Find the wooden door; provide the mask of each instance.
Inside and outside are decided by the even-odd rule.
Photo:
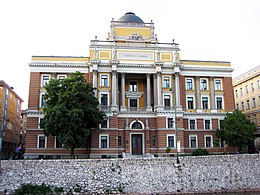
[[[143,153],[143,148],[142,144],[143,146],[142,139],[142,134],[132,134],[131,142],[132,150],[132,155],[142,155]]]

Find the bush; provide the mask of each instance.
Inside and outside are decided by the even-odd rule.
[[[192,156],[202,156],[209,155],[209,152],[205,149],[197,149],[192,152]]]
[[[26,184],[22,184],[20,188],[16,190],[15,189],[14,195],[42,195],[55,194],[59,194],[63,192],[63,188],[56,187],[52,190],[53,189],[49,186],[44,185],[46,184],[38,185]]]

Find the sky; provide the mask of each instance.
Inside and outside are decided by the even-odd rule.
[[[230,61],[234,70],[232,74],[235,77],[259,65],[260,65],[260,56],[259,52],[260,40],[260,0],[163,0],[159,1],[147,0],[92,0],[94,1],[80,0],[10,0],[8,1],[0,1],[0,80],[4,80],[7,84],[13,87],[15,91],[24,101],[21,109],[27,109],[28,105],[30,70],[28,65],[33,55],[48,56],[89,56],[89,49],[90,41],[96,36],[101,40],[105,40],[110,29],[110,23],[113,17],[116,20],[122,16],[127,12],[133,12],[145,22],[149,22],[153,21],[155,25],[155,29],[159,42],[172,42],[173,38],[181,49],[180,56],[182,60]]]

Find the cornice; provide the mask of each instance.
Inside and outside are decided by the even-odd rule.
[[[85,67],[83,68],[87,67],[87,64],[85,63],[47,63],[41,62],[43,63],[29,63],[29,66],[32,67]]]
[[[222,117],[226,116],[226,113],[199,113],[195,112],[197,113],[184,112],[183,115],[183,117]]]
[[[188,67],[182,66],[181,69],[183,71],[204,71],[219,72],[233,72],[234,69],[230,68],[219,68],[213,67],[215,68],[207,67]]]

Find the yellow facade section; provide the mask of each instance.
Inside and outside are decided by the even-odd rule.
[[[122,36],[127,37],[132,34],[136,33],[139,34],[144,37],[151,37],[152,35],[151,29],[143,28],[129,27],[125,28],[121,27],[116,27],[114,31],[115,35],[118,36]]]
[[[33,55],[32,60],[33,61],[61,61],[76,62],[86,62],[90,59],[87,57],[54,57],[56,56],[51,57],[51,56],[49,57],[45,56],[47,57],[41,56],[43,57],[39,56],[35,56],[35,58]]]
[[[160,56],[161,54],[161,59],[162,61],[166,61],[167,62],[172,61],[172,54],[170,53],[161,53]]]
[[[93,60],[94,58],[94,50],[90,50],[90,60]]]
[[[193,65],[195,66],[199,65],[206,66],[226,66],[231,67],[231,63],[229,62],[217,62],[211,61],[213,62],[207,61],[189,61],[181,60],[181,63],[184,65]]]
[[[106,59],[110,60],[111,58],[111,51],[99,51],[99,58],[102,59]]]

